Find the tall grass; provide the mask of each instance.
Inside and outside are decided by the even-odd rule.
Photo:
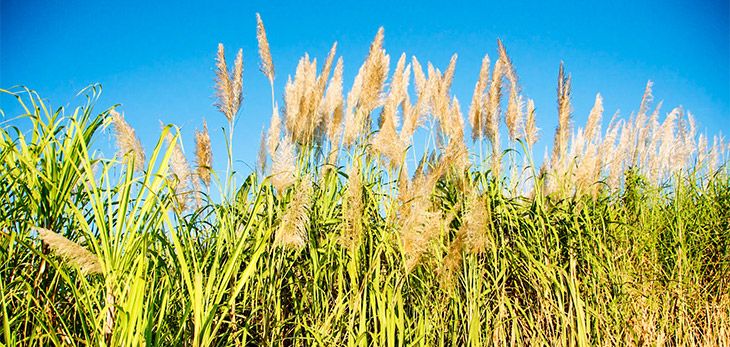
[[[342,85],[342,58],[336,62],[336,44],[319,70],[315,59],[305,56],[286,85],[283,108],[274,107],[271,123],[261,144],[259,172],[247,175],[240,186],[233,187],[231,141],[228,137],[228,172],[222,177],[211,171],[212,154],[206,126],[196,133],[196,159],[192,168],[180,150],[181,139],[175,125],[164,125],[155,149],[145,155],[133,130],[113,108],[96,114],[97,85],[87,90],[88,102],[74,110],[49,110],[39,96],[26,88],[1,92],[16,96],[32,126],[25,130],[6,124],[0,131],[0,244],[1,342],[6,345],[346,345],[350,346],[557,345],[728,345],[730,341],[730,186],[724,140],[717,136],[710,150],[706,135],[697,136],[692,114],[675,108],[662,120],[659,105],[652,110],[650,83],[636,115],[626,121],[615,118],[602,130],[602,98],[598,96],[585,128],[573,125],[569,78],[561,64],[558,81],[558,124],[552,153],[538,168],[531,153],[537,136],[534,105],[523,93],[514,67],[501,41],[496,59],[485,57],[465,123],[458,99],[450,94],[456,55],[443,71],[401,55],[391,76],[381,28],[346,97]],[[216,61],[218,107],[232,127],[241,104],[241,57],[229,72],[221,45]],[[91,151],[95,135],[106,126],[114,129],[119,152],[110,159]],[[262,69],[274,87],[274,68],[262,20],[257,18]],[[412,144],[415,131],[427,135],[425,149]],[[217,184],[221,199],[211,199],[209,186]],[[501,120],[507,124],[507,143],[501,143]],[[409,168],[407,158],[414,158],[418,166]],[[473,144],[465,142],[470,129]]]

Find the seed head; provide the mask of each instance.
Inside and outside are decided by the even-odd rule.
[[[101,266],[97,257],[82,246],[70,240],[59,234],[45,228],[35,227],[34,229],[38,232],[38,236],[52,249],[60,256],[64,258],[71,263],[79,267],[83,274],[97,274],[102,272]]]
[[[242,59],[242,50],[239,50],[234,65],[233,71],[229,72],[225,58],[225,52],[223,44],[219,44],[216,61],[216,83],[215,87],[217,99],[215,105],[224,115],[230,123],[232,123],[241,106],[242,97],[242,74],[243,70]]]
[[[263,23],[259,14],[256,14],[257,20],[257,36],[259,51],[261,61],[260,66],[261,70],[267,77],[272,85],[274,78],[274,67],[271,56],[270,52],[269,45],[266,35],[265,29]]]
[[[195,130],[196,156],[196,176],[201,179],[206,186],[210,185],[212,165],[212,152],[208,130],[207,123],[204,118],[203,123],[203,131]]]
[[[296,249],[300,249],[304,247],[308,239],[307,231],[309,226],[309,212],[311,204],[312,187],[310,181],[305,178],[300,184],[289,203],[280,223],[276,230],[275,244],[285,247]]]
[[[125,120],[123,115],[112,109],[109,113],[112,118],[112,122],[114,129],[114,135],[116,139],[116,145],[121,156],[131,152],[134,157],[134,166],[135,170],[142,172],[145,162],[145,155],[143,147],[141,145],[140,140],[136,135],[135,131]]]

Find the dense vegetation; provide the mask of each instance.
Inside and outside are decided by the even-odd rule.
[[[284,108],[274,104],[274,68],[263,26],[259,20],[261,67],[271,82],[273,114],[270,128],[262,137],[258,171],[243,178],[232,169],[233,136],[228,137],[228,172],[213,172],[208,128],[196,132],[193,168],[181,150],[177,126],[166,125],[155,148],[146,154],[124,116],[113,110],[93,111],[99,87],[87,89],[88,103],[74,110],[49,110],[39,96],[26,88],[9,91],[24,107],[21,116],[30,129],[5,124],[0,131],[0,306],[4,345],[358,345],[408,346],[499,345],[727,345],[730,338],[730,182],[722,137],[710,146],[704,134],[697,137],[692,115],[676,108],[661,120],[659,106],[652,112],[650,83],[637,113],[627,120],[613,119],[604,133],[601,129],[602,103],[599,95],[584,128],[572,130],[569,79],[560,67],[558,82],[558,124],[553,152],[537,168],[531,154],[537,133],[533,103],[523,97],[515,70],[502,43],[492,70],[486,56],[465,122],[457,99],[449,94],[456,59],[442,72],[428,63],[426,73],[414,57],[409,65],[402,54],[389,80],[389,57],[382,48],[383,32],[379,31],[346,99],[342,93],[342,59],[335,63],[335,45],[318,74],[316,62],[305,56],[284,91]],[[222,46],[218,47],[216,106],[229,121],[229,135],[242,102],[241,54],[229,71]],[[112,158],[103,158],[90,149],[103,128],[113,129],[120,152]],[[416,130],[427,140],[424,148],[412,144]],[[409,169],[406,158],[417,158],[418,167]],[[412,71],[415,91],[408,91]]]

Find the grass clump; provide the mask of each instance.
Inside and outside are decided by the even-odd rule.
[[[553,150],[538,169],[531,155],[538,133],[534,103],[523,95],[516,72],[501,41],[493,69],[485,56],[466,118],[451,91],[456,54],[444,71],[401,54],[392,76],[380,29],[347,97],[342,90],[342,57],[336,61],[336,43],[321,68],[306,55],[286,85],[281,113],[273,98],[274,67],[262,21],[257,17],[262,71],[271,81],[273,113],[261,144],[259,172],[248,175],[240,186],[233,186],[230,132],[241,105],[242,69],[240,54],[229,72],[221,44],[216,62],[216,106],[229,122],[228,171],[221,182],[212,170],[212,153],[206,125],[195,134],[196,160],[192,169],[181,149],[177,127],[166,124],[155,147],[147,158],[131,126],[114,109],[94,113],[98,87],[88,89],[89,101],[68,115],[63,108],[52,112],[32,90],[1,91],[16,96],[32,126],[27,130],[5,125],[0,131],[0,305],[3,328],[0,341],[7,345],[384,345],[725,345],[730,339],[730,184],[723,140],[717,137],[710,151],[706,135],[697,136],[693,116],[678,107],[661,120],[658,105],[652,112],[650,83],[637,113],[628,120],[612,119],[604,133],[601,128],[602,98],[598,95],[586,126],[573,130],[569,77],[561,63],[558,81],[558,122]],[[90,151],[96,134],[107,125],[115,129],[119,152],[111,159]],[[415,132],[426,133],[425,149],[412,145]],[[500,141],[502,119],[507,126],[507,146]],[[210,199],[210,186],[217,186],[222,198]],[[412,75],[415,94],[409,90]]]

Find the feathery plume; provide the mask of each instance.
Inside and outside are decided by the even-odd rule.
[[[500,176],[501,157],[499,129],[500,106],[502,95],[502,83],[504,75],[505,65],[504,61],[501,57],[496,61],[492,75],[489,91],[486,104],[486,123],[485,132],[491,144],[492,150],[492,163],[491,168],[496,178]]]
[[[713,146],[710,152],[709,158],[710,156],[709,167],[711,171],[718,170],[720,163],[720,156],[721,148],[725,146],[722,145],[722,138],[717,135],[715,135],[713,139]]]
[[[515,140],[521,136],[522,136],[523,128],[524,99],[521,93],[521,88],[519,84],[517,75],[514,67],[501,40],[498,40],[499,51],[500,59],[504,60],[506,71],[506,77],[510,84],[510,94],[508,104],[507,112],[505,116],[505,122],[507,126],[510,140]]]
[[[602,100],[603,100],[600,94],[597,94],[595,100],[594,105],[590,112],[588,120],[586,124],[585,131],[585,138],[590,141],[594,139],[594,136],[600,136],[601,129],[600,128],[600,124],[602,120],[603,107]]]
[[[259,13],[256,14],[257,20],[257,36],[260,59],[261,59],[260,66],[260,71],[266,75],[270,82],[273,84],[274,76],[274,67],[271,56],[268,42],[264,26]]]
[[[577,167],[575,174],[575,178],[572,182],[577,190],[576,195],[581,196],[584,192],[586,188],[596,182],[599,178],[600,165],[602,165],[600,149],[601,133],[600,125],[603,109],[601,95],[597,94],[594,105],[589,115],[585,129],[579,129],[577,134],[574,134],[571,146],[571,154],[567,157],[575,160]],[[591,189],[592,196],[597,196],[597,189]]]
[[[285,88],[285,124],[294,141],[300,144],[310,144],[314,142],[320,143],[328,128],[331,114],[335,111],[341,101],[341,75],[342,66],[340,58],[335,74],[326,92],[325,90],[327,79],[329,75],[336,50],[335,42],[325,63],[321,75],[317,76],[316,57],[310,63],[308,53],[299,61],[293,83],[290,77]]]
[[[504,61],[501,56],[496,62],[492,74],[489,91],[487,95],[486,108],[486,118],[487,125],[484,130],[488,138],[493,142],[499,142],[499,119],[502,94],[502,86],[505,70]]]
[[[337,42],[335,42],[332,47],[323,65],[321,74],[317,79],[318,90],[323,91],[329,77],[336,52],[337,46]]]
[[[417,94],[421,95],[425,91],[427,83],[427,79],[420,64],[414,55],[412,58],[412,62],[414,74],[414,78],[416,89]]]
[[[206,186],[210,186],[212,163],[212,152],[206,119],[203,119],[203,131],[195,130],[195,139],[196,149],[195,153],[196,163],[196,176],[203,181]]]
[[[110,110],[109,114],[111,115],[112,121],[114,128],[114,134],[116,141],[116,145],[120,155],[125,155],[130,152],[132,152],[134,156],[134,166],[135,170],[142,172],[145,162],[145,154],[139,138],[136,135],[135,131],[124,119],[123,115],[114,110]]]
[[[604,135],[599,132],[598,134],[594,135],[596,140],[595,147],[596,164],[594,168],[594,172],[590,175],[595,178],[594,182],[600,180],[606,166],[610,161],[610,152],[614,146],[617,132],[614,118],[612,119]],[[596,190],[596,195],[602,187],[597,186],[592,190]]]
[[[575,175],[574,184],[577,190],[576,195],[581,196],[587,188],[595,183],[599,178],[597,175],[597,167],[601,165],[600,154],[598,151],[600,144],[595,141],[591,141],[584,137],[583,133],[579,132],[584,138],[577,139],[576,143],[584,142],[586,148],[579,155],[576,159],[577,163],[577,167]],[[596,197],[597,192],[595,189],[591,189],[592,195]]]
[[[463,117],[460,109],[460,105],[457,98],[453,97],[450,108],[450,113],[448,130],[449,138],[449,143],[447,147],[448,152],[452,158],[453,165],[459,173],[463,173],[467,168],[469,164],[469,155],[464,138],[465,128]]]
[[[660,165],[657,169],[660,174],[671,172],[675,166],[673,162],[673,155],[676,148],[677,140],[675,133],[678,121],[681,118],[682,112],[681,108],[675,108],[670,113],[660,127],[661,137],[661,145],[659,151]]]
[[[243,70],[242,59],[242,50],[239,50],[234,65],[233,71],[229,72],[225,58],[225,52],[223,44],[219,44],[216,61],[216,83],[215,87],[217,100],[214,105],[224,114],[228,121],[232,124],[234,119],[240,108],[242,99],[242,74]]]
[[[275,189],[281,194],[285,189],[294,184],[296,180],[295,175],[296,168],[295,165],[295,148],[290,136],[286,134],[279,144],[274,155],[271,169],[272,173],[271,182]]]
[[[484,94],[487,86],[490,62],[488,55],[485,55],[482,61],[479,77],[474,89],[472,101],[468,114],[468,120],[472,129],[472,138],[475,142],[478,138],[480,141],[483,137],[484,125],[483,113],[484,105]]]
[[[405,146],[402,142],[396,131],[399,122],[397,112],[398,108],[404,101],[407,94],[407,89],[410,67],[410,65],[405,66],[405,54],[402,54],[397,64],[392,80],[388,97],[385,102],[380,117],[380,131],[372,138],[373,149],[374,149],[390,160],[391,165],[400,162],[402,155],[405,150]]]
[[[309,212],[311,204],[312,187],[309,179],[304,178],[293,195],[292,199],[289,203],[280,223],[275,232],[275,244],[281,246],[296,249],[300,249],[304,247],[308,239],[307,231],[309,226]]]
[[[648,111],[652,101],[653,101],[652,89],[653,83],[650,79],[646,85],[644,94],[643,94],[641,103],[639,111],[639,114],[647,114]]]
[[[685,137],[685,148],[687,152],[685,155],[688,156],[696,151],[696,144],[695,140],[697,133],[697,124],[695,119],[692,113],[688,111],[687,114],[687,121],[689,128],[689,130]]]
[[[650,81],[648,81],[642,99],[640,108],[635,120],[632,130],[633,137],[630,141],[633,145],[631,156],[631,165],[634,167],[641,168],[641,158],[645,156],[646,145],[649,140],[649,129],[647,125],[648,113],[650,105],[653,99],[651,86],[654,84]]]
[[[552,169],[548,154],[547,145],[545,148],[543,160],[541,165],[539,169],[537,178],[545,178],[542,183],[543,189],[548,189],[544,192],[548,195],[551,193],[550,188],[550,183],[553,181],[548,179],[547,175]],[[530,195],[534,196],[538,185],[533,185],[533,190]]]
[[[425,174],[423,170],[417,169],[416,176],[411,182],[401,181],[401,186],[399,190],[401,204],[398,209],[399,221],[399,234],[406,260],[405,266],[407,272],[412,271],[419,262],[422,256],[426,252],[429,242],[438,235],[440,222],[442,216],[440,210],[433,211],[433,205],[430,198],[438,180],[450,163],[445,159],[438,163],[431,172]]]
[[[327,135],[333,146],[338,148],[341,144],[341,138],[343,130],[343,123],[344,105],[341,101],[335,109],[332,118],[328,123]]]
[[[175,178],[172,182],[172,189],[175,195],[175,208],[179,211],[183,211],[187,209],[188,195],[191,192],[187,191],[190,184],[191,172],[189,165],[180,145],[171,132],[168,131],[166,135],[166,140],[168,145],[171,149],[171,155],[169,163],[170,169]]]
[[[457,233],[457,235],[449,245],[447,253],[437,271],[439,283],[443,288],[448,290],[451,289],[456,279],[458,273],[461,268],[463,260],[463,252],[466,245],[465,240],[465,234],[463,233]]]
[[[404,108],[403,125],[400,131],[399,135],[404,146],[410,144],[413,134],[417,128],[421,126],[425,123],[430,107],[430,103],[432,96],[435,92],[437,82],[435,78],[426,79],[422,69],[416,58],[413,56],[412,63],[417,94],[418,98],[416,104],[409,108],[406,112]]]
[[[347,188],[343,209],[344,209],[344,220],[342,233],[340,237],[340,244],[354,252],[359,246],[359,242],[363,228],[362,223],[363,212],[364,208],[362,198],[362,190],[363,186],[361,172],[360,162],[357,157],[353,162],[348,171]]]
[[[578,131],[571,134],[571,141],[570,149],[568,153],[568,159],[572,167],[574,163],[579,162],[582,157],[585,146],[587,141],[586,140],[583,129],[579,127]]]
[[[216,59],[216,85],[215,85],[217,100],[215,105],[226,117],[230,122],[233,117],[229,117],[229,113],[227,109],[228,106],[233,104],[233,100],[235,97],[233,90],[233,83],[227,65],[225,57],[225,50],[223,44],[219,42]]]
[[[450,90],[453,80],[455,69],[455,65],[458,57],[457,54],[453,54],[450,60],[449,64],[443,74],[441,81],[442,87],[441,89],[446,91]]]
[[[619,190],[621,178],[623,176],[625,167],[625,162],[628,158],[630,147],[631,129],[631,122],[623,122],[621,128],[617,146],[613,148],[611,155],[610,168],[608,186],[612,191]]]
[[[536,127],[536,119],[534,102],[532,99],[528,99],[527,104],[526,115],[525,132],[525,138],[527,143],[530,148],[537,142],[538,138],[538,133],[540,129]]]
[[[345,144],[350,145],[354,142],[354,140],[364,132],[370,132],[370,119],[369,117],[372,110],[382,105],[383,97],[382,93],[387,79],[389,68],[389,57],[382,48],[384,35],[382,26],[371,45],[368,56],[359,70],[352,88],[347,99],[347,109],[345,120],[344,140]]]
[[[695,138],[697,127],[693,116],[690,112],[686,112],[687,119],[680,119],[678,123],[678,132],[674,150],[673,160],[675,167],[675,171],[685,168],[689,163],[689,159],[696,150],[696,145]]]
[[[698,143],[697,166],[700,166],[704,164],[704,163],[707,159],[709,154],[707,150],[708,149],[707,138],[703,132],[699,136]]]
[[[337,134],[341,125],[341,112],[337,113],[337,109],[342,107],[343,102],[342,85],[343,62],[342,57],[340,57],[335,67],[334,73],[332,78],[327,86],[323,99],[319,106],[319,112],[323,120],[322,124],[323,130],[326,134],[329,141],[333,142],[337,141]]]
[[[242,49],[239,49],[236,58],[234,62],[234,68],[232,78],[234,97],[233,99],[234,103],[229,109],[231,110],[233,118],[240,108],[243,97],[242,90],[242,78],[243,68],[242,53]]]
[[[310,62],[308,53],[299,61],[293,81],[289,78],[285,87],[285,124],[294,141],[303,144],[311,143],[314,138],[314,131],[318,125],[315,113],[317,100],[316,99],[316,58]]]
[[[267,164],[266,145],[266,132],[264,127],[262,127],[259,146],[257,164],[257,170],[260,176],[264,176]]]
[[[463,216],[463,220],[460,232],[463,233],[465,244],[468,245],[472,253],[484,253],[489,245],[489,240],[486,235],[487,221],[489,214],[485,206],[484,196],[479,196],[474,188],[468,196],[468,201]]]
[[[405,102],[408,95],[408,87],[410,76],[410,64],[405,65],[406,54],[403,53],[397,63],[392,79],[388,96],[384,103],[383,110],[381,114],[381,127],[384,120],[392,123],[394,127],[399,126],[400,121],[397,112],[397,108]]]
[[[385,86],[387,80],[389,68],[389,57],[383,48],[384,30],[381,26],[371,46],[369,53],[364,64],[367,67],[362,81],[363,85],[359,103],[359,107],[363,108],[362,115],[367,115],[375,108],[380,107],[383,98],[381,94]]]
[[[343,142],[347,145],[351,145],[360,134],[361,130],[358,123],[359,117],[358,113],[362,111],[357,108],[357,104],[362,90],[362,81],[364,73],[365,65],[363,65],[356,76],[352,87],[348,94],[344,125],[344,135]]]
[[[428,80],[434,80],[435,78],[437,84],[436,89],[439,90],[442,88],[438,85],[440,79],[442,75],[440,71],[440,70],[434,68],[434,66],[430,63],[432,62],[428,62],[427,67]]]
[[[372,138],[371,142],[373,150],[377,151],[386,158],[389,159],[392,165],[396,163],[400,162],[402,155],[405,150],[405,146],[403,145],[399,136],[391,122],[383,124],[378,133]]]
[[[449,95],[450,90],[450,86],[453,80],[453,75],[457,56],[455,53],[451,59],[450,63],[443,75],[429,63],[429,79],[434,84],[433,92],[431,95],[431,108],[435,117],[438,121],[437,125],[439,130],[446,130],[447,136],[450,135],[452,129],[444,129],[447,128],[452,127],[451,120],[451,114],[450,110],[451,106],[451,99]]]
[[[658,156],[658,149],[661,138],[660,133],[659,112],[663,103],[660,101],[649,119],[648,124],[649,133],[647,135],[648,147],[644,149],[644,158],[645,167],[642,169],[646,172],[649,182],[655,182],[655,176],[656,172],[653,171],[657,164],[659,159]]]
[[[102,268],[97,257],[85,248],[59,234],[47,229],[39,227],[33,227],[37,232],[40,239],[52,249],[55,253],[68,261],[78,267],[83,274],[88,275],[98,274],[102,272]]]
[[[572,125],[570,120],[572,111],[572,107],[570,103],[570,75],[565,76],[563,62],[561,62],[559,71],[558,86],[558,108],[559,124],[556,130],[555,137],[551,159],[551,166],[558,170],[557,175],[561,178],[566,167],[568,145],[568,141],[570,134]]]
[[[616,144],[615,144],[618,134],[620,123],[617,119],[618,113],[616,113],[613,118],[609,124],[608,128],[605,135],[599,148],[599,153],[601,157],[600,165],[596,169],[595,175],[600,177],[601,174],[604,170],[604,166],[612,163],[615,158],[615,152]]]
[[[402,227],[398,230],[402,243],[403,251],[406,257],[405,267],[407,272],[411,272],[416,267],[420,261],[422,256],[427,250],[429,242],[438,235],[442,212],[438,210],[433,212],[429,209],[431,204],[424,199],[418,199],[414,205],[408,212]]]
[[[279,143],[281,120],[279,116],[278,105],[277,103],[273,109],[270,125],[267,135],[266,144],[266,148],[269,155],[273,160],[277,147]]]

